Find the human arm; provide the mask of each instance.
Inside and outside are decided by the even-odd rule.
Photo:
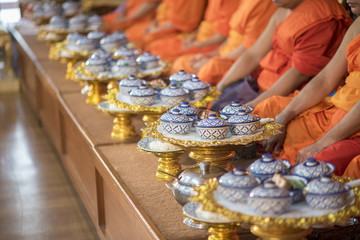
[[[154,20],[145,30],[145,34],[152,34],[163,31],[170,30],[174,29],[174,27],[170,21],[167,21],[163,24],[159,26],[157,23],[157,20]]]
[[[204,41],[196,41],[195,39],[192,41],[184,41],[184,44],[183,49],[187,49],[192,47],[196,47],[203,48],[215,45],[220,44],[226,40],[226,36],[223,35],[219,33],[217,33],[212,36]]]
[[[246,50],[245,46],[243,44],[239,46],[232,51],[222,56],[219,57],[223,58],[229,58],[236,59],[240,57]]]
[[[156,9],[160,3],[161,2],[144,2],[132,13],[130,15],[126,16],[122,14],[117,16],[119,17],[115,20],[118,22],[134,20],[140,18],[144,16],[152,11],[156,10]]]

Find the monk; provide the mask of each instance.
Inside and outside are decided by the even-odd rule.
[[[344,175],[344,176],[348,176],[359,179],[360,177],[360,155],[357,156],[351,160],[349,164],[345,170]]]
[[[230,28],[228,23],[232,13],[236,10],[236,6],[239,4],[239,0],[209,0],[205,13],[205,19],[201,22],[199,27],[186,37],[184,34],[171,35],[154,41],[149,44],[145,50],[149,51],[154,54],[162,56],[161,58],[171,62],[175,60],[178,56],[191,53],[196,53],[212,51],[225,41],[226,37]]]
[[[263,144],[265,149],[270,152],[274,151],[281,158],[289,160],[293,164],[302,162],[310,157],[314,157],[318,160],[329,162],[335,165],[335,174],[342,175],[350,161],[360,153],[360,39],[360,20],[358,17],[347,31],[343,40],[335,55],[322,71],[317,75],[294,97],[288,97],[274,96],[260,103],[255,109],[254,113],[262,117],[275,117],[275,122],[284,125],[282,133],[274,136]],[[353,13],[360,14],[360,0],[347,0]],[[332,97],[326,97],[343,82],[343,77],[348,73],[344,84]],[[351,176],[354,171],[347,170],[346,175]],[[355,159],[354,165],[358,164]],[[360,171],[359,167],[356,171]]]
[[[253,46],[246,51],[232,66],[222,79],[217,85],[218,91],[224,91],[217,102],[213,106],[213,110],[218,110],[235,99],[254,107],[261,101],[274,95],[286,96],[292,93],[296,89],[300,88],[321,70],[328,62],[336,51],[346,30],[352,21],[340,3],[336,0],[276,0],[274,2],[279,8],[274,14],[265,30]],[[259,76],[256,76],[256,70],[259,65],[262,69]]]
[[[203,16],[207,0],[198,0],[194,1],[190,0],[162,0],[162,3],[158,6],[155,19],[149,23],[145,24],[137,24],[129,28],[124,32],[129,36],[129,40],[135,42],[141,50],[152,41],[164,37],[171,36],[175,36],[180,33],[189,33],[198,27]]]
[[[189,54],[181,56],[173,63],[171,72],[174,73],[181,69],[185,70],[187,72],[197,73],[201,80],[216,85],[222,77],[235,61],[247,49],[251,47],[263,31],[268,23],[271,17],[277,8],[271,0],[253,0],[251,1],[240,1],[240,2],[236,10],[231,17],[229,24],[230,26],[230,30],[226,41],[218,48],[213,51],[196,54]]]
[[[142,25],[143,24],[148,25],[155,17],[155,11],[159,4],[160,4],[161,0],[129,0],[125,2],[127,3],[122,4],[114,11],[110,13],[103,16],[104,26],[103,30],[109,33],[119,30],[123,31],[131,25],[138,24]]]

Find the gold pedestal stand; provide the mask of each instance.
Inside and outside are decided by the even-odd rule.
[[[132,117],[136,117],[136,114],[124,112],[118,112],[115,117],[114,122],[113,129],[111,133],[112,138],[126,142],[130,141],[132,142],[137,139],[138,139],[138,135],[136,133],[135,128],[132,124]]]
[[[83,89],[83,92],[85,92],[87,96],[86,103],[96,105],[103,101],[102,95],[106,94],[106,84],[103,84],[103,82],[98,80],[93,80],[89,81],[86,81],[87,87]]]
[[[157,170],[159,170],[168,173],[174,176],[177,176],[181,171],[181,165],[178,163],[180,159],[178,158],[185,152],[181,151],[175,151],[173,152],[152,152],[158,159],[159,165],[158,163]],[[158,171],[157,171],[156,176],[157,179],[167,181],[173,181],[174,179],[169,176]]]
[[[244,146],[238,145],[234,145],[236,146],[214,146],[200,147],[196,147],[178,146],[186,151],[190,151],[189,156],[191,158],[194,160],[198,163],[204,161],[210,162],[212,164],[210,165],[221,166],[226,166],[230,159],[234,157],[235,155],[235,150],[237,150],[243,147]]]
[[[310,234],[312,232],[312,228],[303,229],[299,228],[291,228],[279,226],[266,228],[255,225],[254,225],[252,226],[251,227],[251,232],[255,235],[259,237],[263,240],[306,240],[306,236]]]

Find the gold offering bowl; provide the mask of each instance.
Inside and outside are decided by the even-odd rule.
[[[268,122],[263,125],[264,131],[260,134],[255,135],[244,138],[240,138],[226,141],[226,139],[223,141],[213,141],[209,142],[203,141],[198,141],[178,139],[173,138],[164,136],[162,133],[158,132],[158,128],[160,121],[150,123],[146,124],[148,126],[143,130],[147,135],[147,136],[159,139],[161,141],[170,143],[176,145],[185,151],[189,151],[189,157],[197,162],[206,161],[211,163],[212,165],[225,166],[231,158],[235,156],[235,151],[253,142],[262,140],[270,138],[271,136],[279,133],[281,126],[273,122]]]
[[[250,224],[252,225],[250,229],[253,234],[264,240],[301,240],[303,239],[312,232],[312,226],[317,225],[332,225],[338,223],[343,223],[353,216],[359,216],[360,212],[360,188],[358,187],[353,188],[354,194],[354,203],[346,206],[338,211],[324,215],[315,217],[306,217],[282,218],[270,216],[252,215],[247,215],[229,210],[216,202],[214,196],[214,192],[218,186],[218,183],[216,179],[209,179],[204,185],[194,188],[198,193],[198,195],[191,198],[191,201],[201,204],[204,211],[220,214],[230,220],[240,224]],[[344,182],[350,179],[335,177],[340,181]],[[223,237],[224,240],[233,239],[230,237]],[[219,228],[214,231],[220,232]],[[223,227],[227,230],[227,225]]]

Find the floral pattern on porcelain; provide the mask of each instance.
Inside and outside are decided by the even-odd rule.
[[[246,112],[238,112],[238,114],[237,115],[233,115],[227,120],[228,124],[230,124],[230,131],[235,135],[246,135],[253,134],[256,130],[260,128],[260,118],[256,116],[249,114],[244,113]]]
[[[121,73],[121,75],[124,75],[137,74],[139,70],[139,67],[136,61],[135,60],[134,56],[130,55],[131,56],[126,56],[126,57],[122,59],[118,59],[115,64],[115,65],[111,67],[111,71],[114,73]]]
[[[106,61],[110,60],[111,56],[111,54],[110,54],[105,51],[101,49],[98,50],[91,54],[90,58],[92,57],[96,57],[104,59],[108,60]]]
[[[71,33],[67,35],[66,40],[68,41],[68,45],[73,45],[71,46],[75,45],[76,41],[83,37],[84,37],[84,36],[76,32],[75,33]]]
[[[122,32],[120,31],[116,31],[110,35],[112,36],[112,37],[119,40],[125,40],[123,39],[127,40],[128,36]]]
[[[210,84],[200,81],[198,77],[196,76],[189,80],[184,83],[183,82],[183,87],[188,90],[189,90],[189,98],[192,100],[199,100],[203,99],[206,95],[209,89]]]
[[[115,59],[127,56],[135,56],[139,54],[139,51],[136,49],[129,49],[125,47],[121,47],[113,53],[113,58],[115,58]]]
[[[87,22],[89,26],[93,25],[97,25],[102,24],[103,21],[101,16],[95,14],[95,15],[90,16],[87,20]]]
[[[168,112],[164,114],[160,117],[161,125],[165,131],[171,134],[185,134],[189,132],[191,128],[192,124],[192,123],[186,115],[181,114],[179,110],[177,109],[173,109],[173,110]]]
[[[52,29],[65,29],[67,27],[67,23],[66,19],[63,18],[59,16],[54,16],[52,17],[51,18],[49,24],[49,28]]]
[[[226,106],[222,109],[220,111],[220,115],[226,119],[231,117],[232,116],[237,114],[240,112],[251,113],[253,110],[253,108],[249,106],[243,105],[238,101],[232,101],[232,103]]]
[[[99,40],[105,36],[106,34],[104,32],[97,30],[93,30],[95,31],[92,31],[87,34],[87,38],[90,39],[95,40]]]
[[[309,158],[304,162],[294,166],[291,170],[293,174],[298,175],[304,177],[308,179],[312,179],[322,177],[320,176],[331,174],[334,170],[334,168],[332,164],[318,161],[314,158]]]
[[[136,60],[139,64],[141,69],[147,70],[145,69],[150,69],[158,67],[159,63],[160,56],[154,55],[147,51],[146,50],[143,54],[138,57],[137,58]]]
[[[98,55],[92,55],[85,63],[85,68],[90,71],[94,73],[97,73],[105,71],[107,67],[107,60],[99,57]]]
[[[285,212],[290,208],[291,204],[291,198],[288,190],[284,188],[279,188],[271,181],[266,181],[264,184],[254,188],[250,193],[250,196],[248,200],[248,203],[253,210],[262,214],[281,214]]]
[[[329,177],[321,177],[313,180],[307,185],[305,189],[306,193],[305,198],[308,205],[313,208],[318,209],[334,209],[342,207],[345,204],[349,189],[347,186],[342,183],[333,180]]]
[[[160,116],[160,120],[165,122],[180,123],[187,123],[191,122],[189,118],[185,115],[180,112],[180,110],[176,109],[171,109],[171,110],[167,112]]]
[[[195,107],[190,105],[187,101],[182,101],[180,105],[174,107],[171,109],[177,109],[181,112],[180,113],[192,118],[196,118],[198,113],[198,109]]]
[[[209,140],[218,140],[222,139],[226,137],[229,131],[229,128],[227,124],[223,119],[217,118],[215,114],[209,114],[209,118],[201,120],[196,126],[196,132],[201,138]]]
[[[153,104],[155,102],[156,98],[156,93],[153,89],[149,88],[145,85],[141,84],[139,87],[131,90],[129,96],[130,94],[130,101],[135,105],[142,105],[149,106]]]
[[[90,51],[95,49],[96,47],[96,45],[94,41],[85,37],[83,37],[79,39],[75,42],[75,47],[76,47],[78,51]]]
[[[120,91],[120,93],[125,95],[129,95],[130,91],[133,89],[134,89],[138,88],[141,84],[145,82],[145,80],[141,79],[135,77],[135,75],[130,75],[129,77],[121,80],[118,83]]]
[[[179,70],[178,72],[173,74],[169,76],[169,80],[172,82],[174,82],[181,85],[185,82],[192,79],[192,75],[194,74],[188,73],[187,73],[183,70]]]
[[[209,117],[206,119],[201,120],[198,124],[197,127],[205,127],[209,128],[214,127],[220,127],[227,126],[227,123],[223,119],[217,118],[215,114],[209,114]]]
[[[188,92],[186,92],[183,88],[179,87],[176,83],[171,83],[169,87],[166,88],[161,90],[159,94],[162,101],[164,104],[172,106],[177,105],[186,100],[187,96],[188,96]]]
[[[111,35],[109,35],[102,38],[101,37],[100,43],[100,47],[106,51],[109,52],[119,47],[123,44],[122,40],[120,40],[116,38]]]
[[[260,177],[262,179],[272,176],[275,173],[286,174],[289,168],[290,168],[290,164],[288,161],[280,159],[274,159],[272,155],[273,154],[264,154],[261,158],[252,163],[248,166],[248,170],[252,175]]]

